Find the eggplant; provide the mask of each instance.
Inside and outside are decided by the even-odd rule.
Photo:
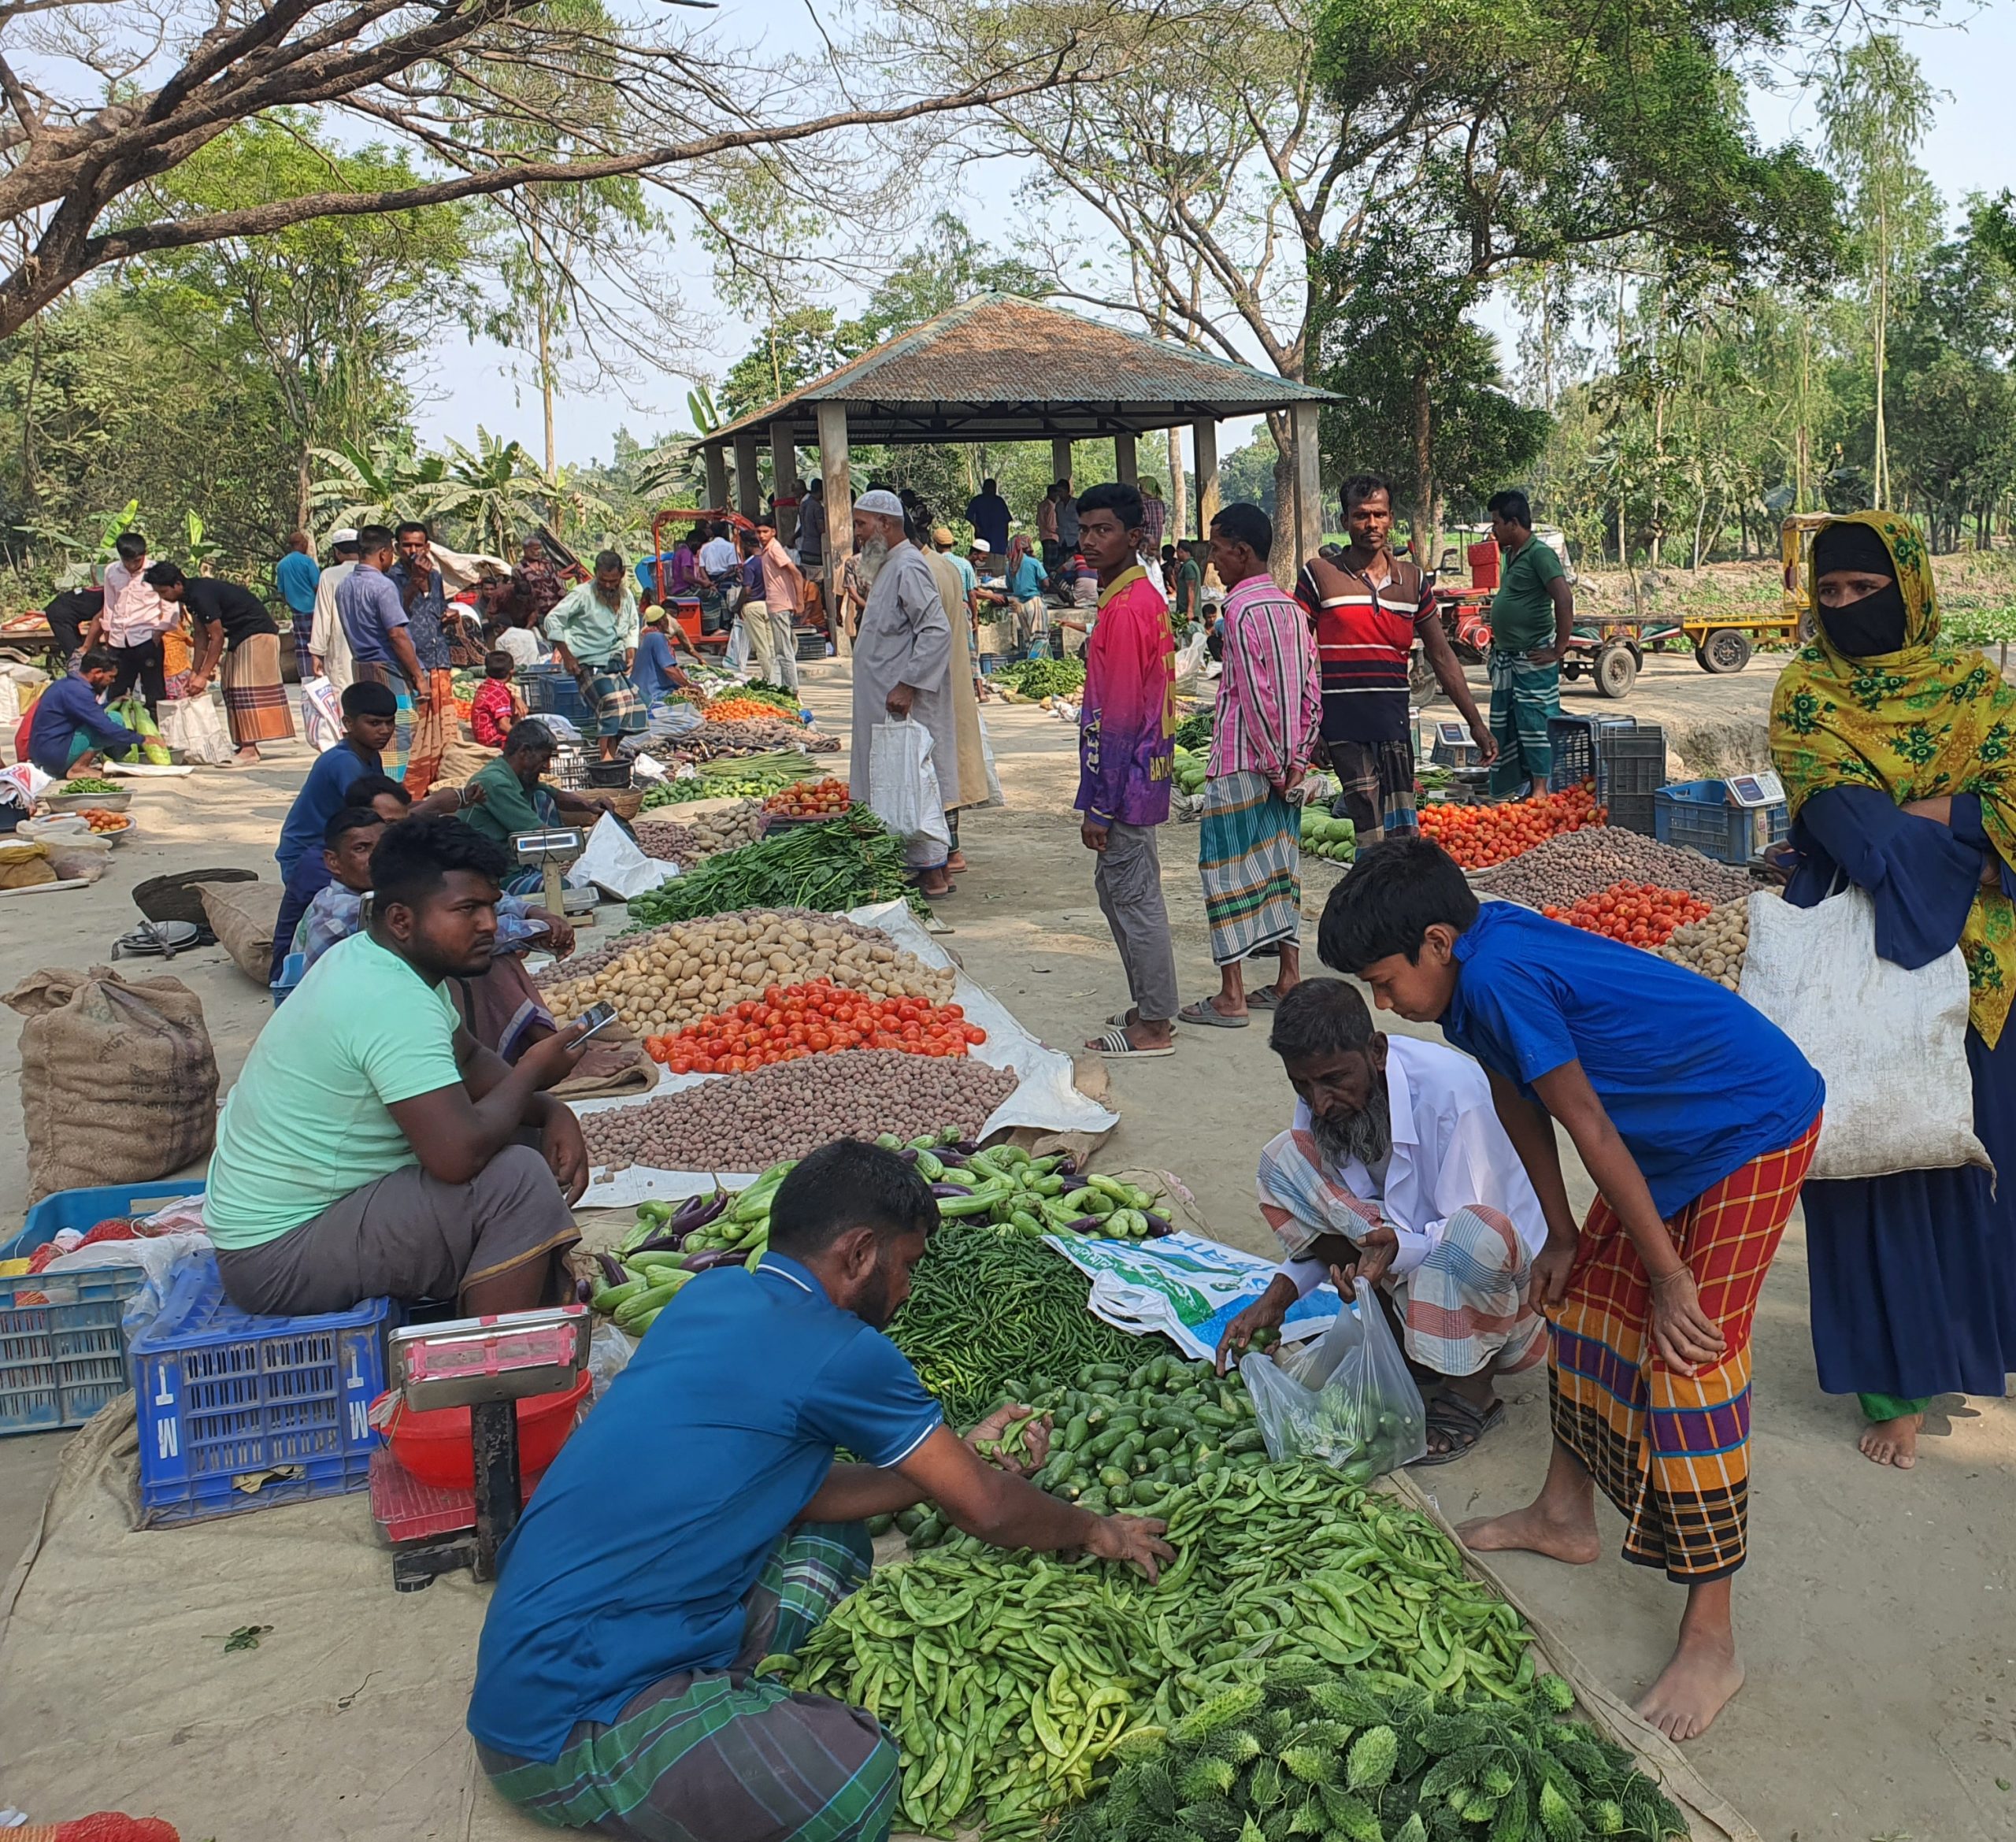
[[[899,1150],[897,1154],[901,1160],[911,1166],[916,1165],[919,1154],[918,1148],[906,1145]]]
[[[680,1251],[687,1238],[687,1230],[667,1228],[658,1232],[628,1251],[632,1256],[643,1253]]]
[[[1177,1231],[1172,1221],[1151,1210],[1143,1211],[1149,1225],[1151,1236],[1158,1237],[1173,1233]]]
[[[1104,1230],[1104,1218],[1095,1214],[1090,1214],[1077,1218],[1068,1225],[1068,1231],[1090,1236],[1101,1236]]]
[[[594,1257],[602,1269],[606,1282],[612,1288],[627,1283],[629,1276],[617,1256],[609,1250],[597,1251]]]
[[[969,1197],[973,1193],[970,1189],[945,1183],[939,1183],[930,1185],[931,1192],[935,1199],[946,1199]]]
[[[747,1263],[747,1249],[715,1248],[687,1256],[681,1263],[687,1271],[699,1273],[721,1266]]]
[[[575,1288],[575,1302],[585,1306],[591,1303],[595,1288],[591,1281],[584,1278],[576,1281]]]
[[[969,1158],[979,1151],[980,1147],[977,1141],[969,1140],[961,1140],[955,1142],[951,1148]]]
[[[1068,1177],[1077,1175],[1078,1168],[1075,1158],[1066,1153],[1051,1174]]]

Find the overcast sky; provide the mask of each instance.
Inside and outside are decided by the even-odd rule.
[[[2012,183],[2009,115],[2016,86],[2016,6],[1989,4],[1962,25],[1907,28],[1903,35],[1943,98],[1922,159],[1951,209],[1972,191],[1993,191]],[[432,369],[432,397],[421,406],[416,422],[425,444],[450,436],[470,443],[479,422],[494,434],[520,438],[536,455],[543,446],[538,394],[511,375],[529,369],[498,347],[456,335],[439,348]],[[634,383],[562,395],[556,409],[557,447],[564,463],[607,460],[619,426],[645,438],[686,426],[685,397],[691,380],[643,364]],[[674,244],[665,258],[684,296],[715,327],[708,356],[717,376],[749,347],[751,335],[713,302],[704,254]],[[969,170],[962,192],[943,199],[980,227],[1006,225],[1017,174],[1005,163]],[[776,39],[803,20],[803,0],[724,0],[719,17],[724,35],[740,41]],[[1757,91],[1752,98],[1759,132],[1766,141],[1814,138],[1818,130],[1810,100]],[[822,297],[844,312],[854,309],[858,298],[834,292]],[[1225,431],[1228,449],[1243,432]]]

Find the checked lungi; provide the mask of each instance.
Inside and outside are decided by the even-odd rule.
[[[584,664],[576,676],[589,707],[591,733],[598,739],[643,734],[648,726],[648,714],[643,702],[618,658],[597,668]]]
[[[1340,816],[1350,818],[1357,830],[1361,849],[1383,839],[1418,835],[1415,758],[1410,741],[1402,739],[1380,742],[1326,739],[1325,747],[1332,767],[1340,781]]]
[[[479,1759],[498,1792],[543,1823],[642,1842],[695,1842],[757,1836],[775,1842],[881,1842],[890,1830],[899,1786],[899,1753],[869,1713],[825,1696],[790,1692],[780,1682],[750,1673],[766,1655],[795,1652],[832,1609],[868,1577],[873,1550],[862,1525],[805,1525],[783,1536],[747,1599],[743,1651],[728,1669],[677,1673],[639,1692],[610,1724],[579,1722],[554,1762],[528,1762],[477,1744]]]
[[[1552,1318],[1549,1388],[1554,1436],[1579,1458],[1627,1521],[1623,1556],[1687,1585],[1722,1578],[1740,1567],[1747,1555],[1751,1327],[1757,1299],[1818,1143],[1818,1118],[1794,1144],[1752,1160],[1688,1204],[1670,1224],[1677,1251],[1695,1278],[1703,1310],[1720,1326],[1726,1345],[1722,1361],[1688,1377],[1668,1369],[1651,1340],[1651,1285],[1637,1252],[1606,1202],[1599,1197],[1583,1226],[1566,1299]]]
[[[1216,776],[1206,781],[1200,829],[1199,866],[1214,963],[1221,966],[1244,959],[1265,947],[1278,943],[1299,944],[1301,895],[1299,826],[1297,810],[1279,795],[1262,773],[1240,771]]]
[[[220,673],[223,700],[233,743],[240,748],[261,743],[292,739],[295,732],[292,715],[282,680],[279,636],[263,633],[248,636],[227,653]]]
[[[1490,728],[1499,752],[1492,769],[1490,791],[1500,795],[1521,792],[1534,780],[1545,784],[1553,766],[1547,722],[1560,714],[1558,665],[1534,665],[1523,656],[1492,648],[1487,658],[1491,688]]]
[[[424,707],[416,702],[413,706],[404,785],[416,800],[425,796],[439,776],[448,743],[459,736],[460,725],[455,706],[454,675],[451,669],[434,668],[427,672],[429,702]]]

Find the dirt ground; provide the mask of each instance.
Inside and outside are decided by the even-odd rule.
[[[1796,1220],[1766,1288],[1757,1325],[1752,1557],[1737,1594],[1750,1683],[1713,1732],[1688,1750],[1699,1769],[1773,1842],[2007,1842],[2015,1833],[2016,1659],[2016,1410],[2006,1403],[1942,1399],[1932,1415],[1915,1473],[1878,1472],[1855,1452],[1853,1405],[1819,1393],[1808,1339],[1803,1227]],[[940,910],[966,967],[1051,1045],[1073,1047],[1126,999],[1070,806],[1076,774],[1073,733],[1040,710],[993,704],[987,714],[1009,804],[966,816],[962,839],[973,865]],[[298,743],[260,768],[143,788],[134,803],[143,830],[118,850],[113,873],[88,891],[0,903],[0,985],[42,965],[102,962],[134,917],[128,892],[146,876],[204,862],[272,871],[272,843],[309,758]],[[1178,1173],[1222,1239],[1261,1251],[1269,1240],[1251,1201],[1254,1154],[1293,1104],[1259,1027],[1239,1032],[1181,1028],[1177,1057],[1112,1069],[1121,1122],[1108,1154],[1118,1163]],[[1675,1588],[1610,1556],[1585,1570],[1506,1556],[1506,1574],[1610,1684],[1629,1696],[1650,1680],[1666,1654],[1681,1597]],[[1458,1518],[1521,1502],[1536,1483],[1547,1454],[1545,1382],[1529,1374],[1510,1387],[1509,1422],[1464,1461],[1418,1474],[1446,1512]],[[1681,658],[1655,661],[1621,706],[1570,688],[1568,707],[1680,724],[1761,721],[1769,702],[1768,661],[1734,678],[1712,679]],[[267,1010],[266,996],[212,949],[179,958],[172,969],[202,995],[224,1080],[232,1079]],[[1173,824],[1162,834],[1164,876],[1186,999],[1214,988],[1194,865],[1195,831]],[[0,1557],[16,1553],[38,1508],[60,1434],[0,1440]],[[18,1114],[0,1108],[0,1234],[19,1223],[25,1176]],[[809,670],[806,701],[844,734],[849,687],[843,667]],[[1314,865],[1304,905],[1312,921],[1337,873]],[[12,1032],[0,1029],[0,1077],[19,1072]],[[1578,1203],[1589,1186],[1572,1169]]]

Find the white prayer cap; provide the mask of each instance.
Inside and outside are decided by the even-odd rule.
[[[343,528],[330,532],[328,540],[332,546],[356,544],[359,540],[359,532],[354,528]]]
[[[856,502],[855,510],[900,520],[904,517],[904,508],[896,494],[885,489],[875,489],[863,494]]]
[[[988,541],[982,538],[976,537],[973,540],[969,547],[973,551],[991,552],[991,547]]]

